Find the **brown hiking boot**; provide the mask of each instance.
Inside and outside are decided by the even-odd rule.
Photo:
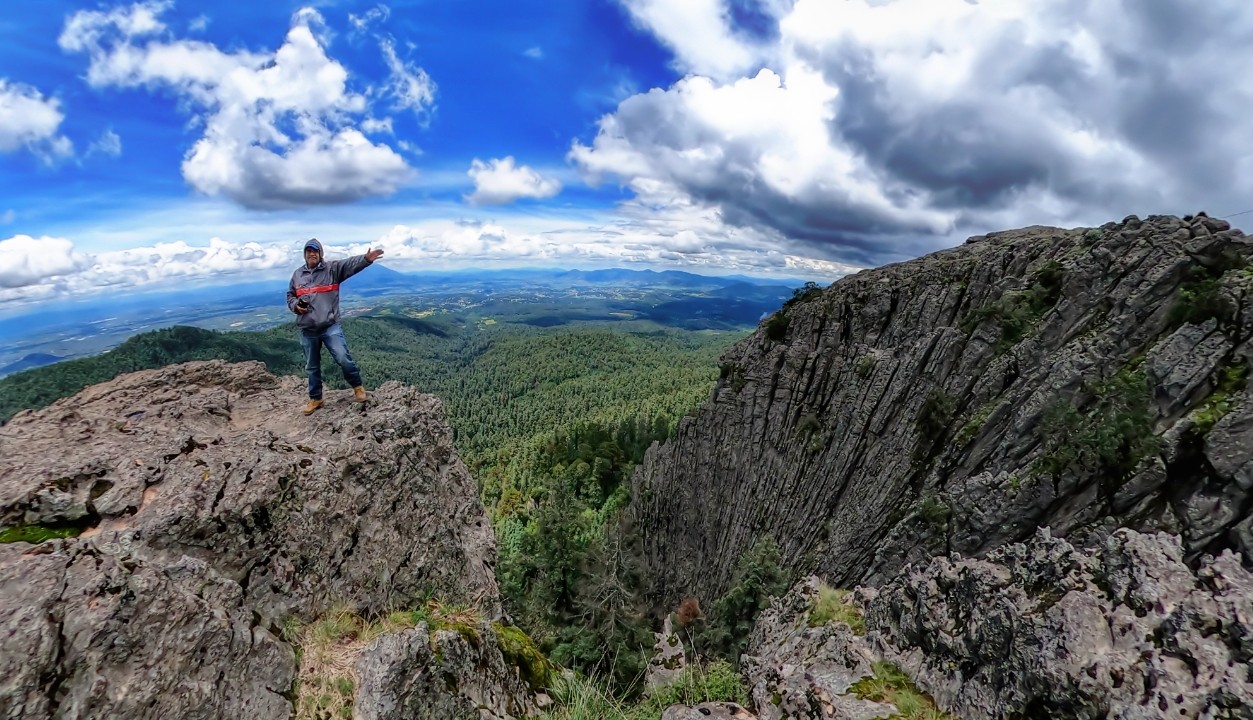
[[[366,391],[363,386],[358,386],[354,388],[354,398],[356,402],[363,403],[367,400],[367,395]]]
[[[324,403],[322,399],[310,399],[303,408],[303,413],[308,416],[318,409],[322,407]]]

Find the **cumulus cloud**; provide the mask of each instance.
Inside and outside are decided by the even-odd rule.
[[[37,238],[26,235],[17,235],[0,241],[0,267],[5,268],[0,274],[0,288],[17,288],[39,284],[57,277],[76,273],[90,266],[91,258],[75,251],[73,244],[70,240],[46,236]]]
[[[388,195],[413,177],[412,168],[390,146],[370,142],[353,123],[355,118],[368,117],[367,97],[349,90],[347,69],[326,54],[325,41],[315,31],[322,25],[321,15],[308,7],[296,12],[283,44],[274,52],[223,51],[208,42],[172,39],[161,18],[169,3],[145,2],[107,11],[80,11],[70,17],[59,40],[62,49],[89,54],[88,82],[97,87],[171,89],[182,96],[181,106],[192,109],[204,131],[183,160],[182,171],[187,182],[204,194],[228,196],[247,208],[268,209],[349,202],[366,197]]]
[[[485,163],[476,158],[467,173],[475,182],[475,191],[465,198],[473,204],[507,204],[522,198],[533,198],[540,199],[552,197],[560,192],[561,183],[554,179],[546,177],[526,165],[516,166],[513,156],[508,156],[502,159],[492,159]]]
[[[852,266],[794,255],[776,247],[766,248],[746,230],[730,242],[710,234],[724,229],[712,218],[681,219],[652,217],[644,224],[618,218],[600,226],[571,221],[551,222],[542,230],[523,228],[496,221],[441,222],[418,226],[396,225],[371,245],[385,250],[387,261],[400,267],[434,268],[536,265],[570,267],[577,266],[623,266],[672,267],[714,274],[733,272],[833,279],[860,269]],[[346,248],[345,252],[364,252],[365,244]],[[681,220],[682,228],[670,221]]]
[[[106,288],[127,288],[186,281],[219,281],[237,277],[249,277],[296,267],[299,260],[294,244],[235,243],[212,237],[205,245],[192,245],[182,241],[157,243],[150,246],[95,253],[77,251],[71,239],[17,235],[0,241],[0,266],[6,269],[0,276],[0,303],[37,301],[62,296],[94,292]]]
[[[204,32],[208,27],[210,20],[208,16],[203,13],[192,20],[188,26],[190,32]]]
[[[538,46],[533,46],[524,51],[523,55],[532,59],[542,59],[544,54],[542,48]]]
[[[56,133],[64,117],[57,99],[44,97],[38,89],[0,78],[0,152],[12,152],[25,148],[48,163],[73,155],[72,141]]]
[[[592,183],[613,179],[633,190],[639,202],[664,207],[680,201],[715,210],[732,226],[768,229],[809,245],[818,255],[867,265],[914,255],[984,230],[1039,222],[1068,225],[1098,223],[1135,213],[1244,210],[1253,191],[1253,144],[1239,109],[1253,100],[1253,78],[1242,70],[1253,58],[1253,8],[1238,0],[1221,0],[1201,6],[1176,0],[1154,3],[1077,3],[1064,0],[971,3],[964,0],[804,0],[761,3],[748,31],[734,13],[739,1],[667,3],[657,0],[620,0],[639,24],[672,49],[685,77],[671,86],[628,98],[602,120],[591,143],[573,142],[569,157]],[[1205,40],[1188,43],[1177,30],[1185,25]]]

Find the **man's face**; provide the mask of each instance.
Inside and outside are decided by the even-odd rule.
[[[306,248],[304,251],[304,256],[307,266],[311,268],[315,267],[320,261],[321,257],[319,252],[312,248]]]

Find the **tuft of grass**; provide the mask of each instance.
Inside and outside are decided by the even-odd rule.
[[[959,444],[964,445],[974,439],[987,421],[996,405],[995,401],[989,401],[981,406],[961,429],[957,435],[956,439]]]
[[[898,709],[898,715],[894,716],[906,720],[955,720],[953,717],[938,710],[930,697],[918,689],[907,675],[897,665],[886,662],[875,662],[872,667],[874,675],[863,679],[852,686],[851,692],[861,699],[892,704]]]
[[[52,527],[40,525],[17,525],[9,527],[0,528],[0,544],[20,542],[32,544],[37,544],[54,539],[64,539],[78,536],[84,528],[74,526]]]
[[[840,622],[848,625],[856,635],[865,635],[865,628],[863,616],[859,608],[850,601],[848,590],[832,588],[822,583],[819,588],[819,595],[809,616],[808,625],[812,627],[819,627],[830,622]]]
[[[1220,374],[1215,391],[1192,414],[1195,432],[1202,437],[1206,436],[1212,429],[1235,405],[1238,400],[1232,396],[1243,391],[1246,386],[1249,373],[1248,364],[1241,363],[1223,368]]]
[[[555,680],[550,695],[554,700],[555,708],[536,720],[660,720],[665,709],[673,704],[694,705],[705,702],[733,702],[746,706],[748,693],[742,678],[729,662],[717,661],[705,667],[688,666],[673,684],[657,690],[650,696],[636,703],[628,703],[617,699],[594,682],[586,678],[569,674]]]

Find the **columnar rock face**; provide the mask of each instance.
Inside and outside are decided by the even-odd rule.
[[[323,410],[308,418],[299,414],[304,384],[296,378],[275,378],[258,363],[227,364],[214,360],[125,375],[38,411],[21,413],[0,430],[0,525],[33,536],[64,528],[83,531],[76,538],[0,546],[0,717],[286,718],[290,715],[294,652],[276,637],[283,621],[294,614],[309,619],[336,605],[367,615],[416,604],[429,593],[476,607],[493,617],[501,611],[493,574],[494,540],[472,480],[456,454],[438,400],[396,383],[385,384],[363,407],[334,392]]]
[[[727,589],[736,560],[764,534],[773,535],[794,572],[815,572],[839,586],[886,580],[907,563],[954,551],[973,556],[1031,536],[1040,525],[1078,542],[1102,537],[1118,526],[1180,534],[1186,558],[1231,547],[1253,558],[1253,405],[1248,401],[1253,329],[1253,242],[1219,219],[1156,216],[1076,230],[1035,227],[972,238],[965,245],[902,264],[861,272],[789,304],[723,356],[722,378],[698,415],[682,423],[675,439],[651,450],[634,477],[633,515],[642,531],[654,601],[666,606],[691,593],[705,602]]]
[[[1195,571],[1185,564],[1179,539],[1165,534],[1142,535],[1126,529],[1115,531],[1097,552],[1082,552],[1042,531],[1026,544],[1015,544],[990,553],[985,560],[936,558],[875,589],[862,589],[869,638],[880,651],[903,668],[948,711],[965,720],[1071,718],[1078,720],[1172,718],[1253,719],[1253,577],[1230,550],[1218,557],[1204,556]]]

